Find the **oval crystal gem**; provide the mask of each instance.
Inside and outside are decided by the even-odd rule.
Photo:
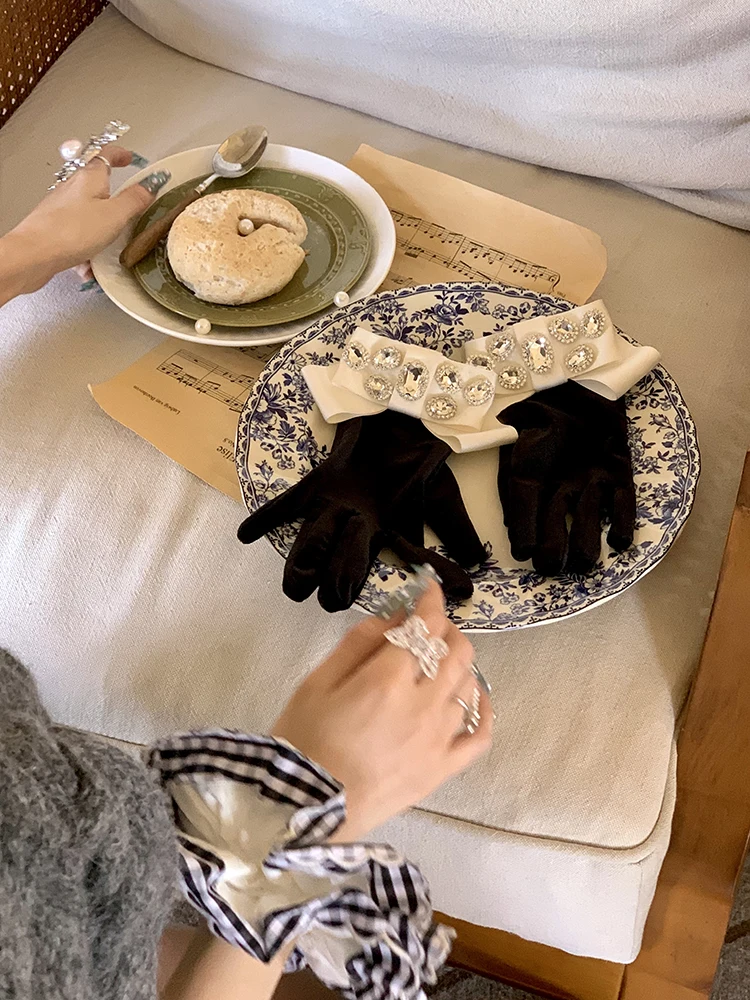
[[[458,407],[456,401],[449,395],[435,395],[428,398],[425,404],[425,413],[429,418],[437,420],[448,420],[453,418],[456,414]]]
[[[501,387],[508,390],[517,390],[522,388],[526,383],[528,379],[527,372],[521,366],[512,365],[506,367],[499,371],[498,376],[498,381]]]
[[[463,393],[468,405],[475,406],[483,405],[494,396],[494,387],[489,378],[481,377],[468,382],[463,388]]]
[[[425,365],[419,362],[407,362],[400,371],[397,389],[398,394],[408,400],[418,400],[424,395],[429,381],[429,372]]]
[[[606,327],[606,316],[599,310],[594,310],[584,314],[581,324],[584,336],[590,339],[597,338],[602,335]]]
[[[566,368],[573,374],[581,373],[591,367],[595,360],[596,356],[596,351],[591,345],[581,345],[573,350],[566,356],[565,361]]]
[[[468,363],[473,366],[483,368],[490,371],[494,370],[494,364],[492,358],[484,354],[473,354],[468,359]]]
[[[365,346],[359,342],[353,340],[348,343],[344,350],[343,358],[348,367],[356,371],[363,369],[369,363],[369,352]]]
[[[566,344],[571,343],[578,337],[580,331],[577,323],[567,318],[559,318],[551,321],[548,326],[549,333],[562,343]]]
[[[454,365],[449,363],[445,363],[438,366],[434,378],[436,383],[444,392],[453,393],[458,392],[461,387],[461,381],[458,368]]]
[[[392,394],[394,386],[392,381],[383,375],[372,374],[364,381],[364,388],[367,394],[373,399],[380,402],[387,402],[390,398]]]
[[[390,370],[398,368],[401,364],[403,359],[403,354],[398,348],[391,346],[385,346],[377,351],[373,356],[372,363],[374,367],[383,370]]]
[[[541,334],[537,336],[529,339],[523,344],[523,353],[524,359],[528,367],[535,373],[543,373],[549,371],[552,367],[554,360],[554,352],[551,343],[545,335]]]
[[[515,346],[515,337],[511,334],[502,333],[488,341],[487,348],[488,354],[497,361],[504,361],[510,356]]]

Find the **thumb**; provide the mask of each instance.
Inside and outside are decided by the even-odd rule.
[[[110,199],[110,209],[115,217],[114,221],[122,227],[133,218],[143,213],[153,202],[158,192],[171,178],[171,173],[167,171],[159,171],[149,175],[140,182],[124,189]]]

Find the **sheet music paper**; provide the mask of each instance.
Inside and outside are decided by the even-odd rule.
[[[397,250],[391,271],[382,287],[388,289],[423,283],[462,280],[496,281],[566,297],[580,305],[589,298],[606,270],[606,253],[597,235],[576,225],[436,171],[397,158],[362,145],[348,165],[375,187],[391,209],[397,232]],[[227,348],[182,342],[168,336],[160,345],[107,382],[89,388],[95,400],[106,412],[203,480],[238,501],[242,501],[234,464],[233,449],[239,413],[266,361],[275,353],[277,347]]]
[[[89,388],[96,402],[111,416],[150,442],[165,454],[205,481],[238,501],[242,499],[234,462],[234,442],[239,414],[266,361],[276,352],[276,346],[252,348],[223,348],[189,343],[183,346],[179,340],[167,336],[157,347],[110,380]]]
[[[532,290],[556,294],[581,305],[589,299],[606,271],[606,252],[600,238],[590,230],[459,179],[362,145],[348,165],[379,192],[392,212],[397,232],[397,250],[390,275],[382,287],[393,288],[414,284],[457,280],[498,281]]]

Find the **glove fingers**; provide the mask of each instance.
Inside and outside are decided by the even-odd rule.
[[[611,525],[607,537],[607,542],[615,552],[621,552],[629,548],[633,541],[635,528],[636,512],[636,500],[634,484],[632,480],[625,486],[619,486],[615,488],[612,502]]]
[[[329,559],[329,555],[337,533],[337,520],[341,515],[340,510],[325,510],[317,516],[314,514],[303,523],[287,559],[283,576],[283,592],[291,599],[297,602],[305,601],[318,588]]]
[[[469,567],[484,562],[487,557],[486,551],[470,519],[461,495],[457,480],[449,467],[444,464],[428,483],[425,493],[425,521],[435,532],[445,546],[449,554],[459,565]]]
[[[570,533],[568,557],[566,564],[566,572],[576,574],[585,574],[591,572],[598,561],[601,553],[602,515],[602,506],[605,487],[601,480],[594,479],[584,488],[574,512]]]
[[[344,522],[331,546],[330,557],[327,567],[323,570],[318,591],[318,600],[325,611],[334,612],[350,608],[361,592],[367,579],[374,557],[371,551],[373,538],[371,524],[358,513],[354,513]]]
[[[522,562],[532,558],[539,542],[541,485],[536,482],[513,478],[510,483],[508,504],[504,509],[504,519],[507,526],[511,552],[514,559]]]
[[[533,565],[538,572],[546,576],[560,575],[565,563],[568,545],[568,536],[567,515],[569,510],[571,495],[567,488],[559,488],[551,497],[539,519],[539,543],[533,553]]]
[[[315,471],[307,477],[267,503],[246,518],[239,527],[237,534],[239,540],[244,544],[251,543],[280,525],[296,520],[303,512],[309,493],[310,480],[315,475]]]
[[[446,597],[458,601],[464,601],[472,596],[474,588],[468,573],[454,562],[434,551],[423,547],[414,545],[399,535],[389,534],[387,543],[399,558],[408,564],[417,565],[429,564],[435,569],[441,580],[442,588]]]

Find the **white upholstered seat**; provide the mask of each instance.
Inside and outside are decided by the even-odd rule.
[[[96,129],[113,115],[132,123],[131,145],[150,158],[217,140],[244,122],[264,121],[275,138],[346,160],[362,140],[565,216],[600,233],[609,252],[609,270],[599,291],[622,328],[661,350],[697,421],[705,466],[693,517],[665,561],[635,587],[610,603],[569,621],[517,633],[476,637],[478,660],[494,686],[498,723],[493,753],[383,832],[424,866],[438,907],[460,918],[501,928],[580,954],[625,962],[634,958],[668,838],[674,790],[674,727],[698,656],[742,461],[750,435],[750,375],[747,358],[750,305],[750,236],[616,185],[503,160],[211,67],[161,45],[110,8],[67,51],[0,134],[1,229],[10,227],[44,193],[60,139]],[[171,730],[204,725],[265,729],[300,677],[331,648],[358,613],[328,616],[313,602],[296,606],[281,596],[281,560],[264,541],[245,549],[234,538],[242,510],[99,411],[85,387],[123,369],[160,338],[126,316],[101,295],[79,292],[74,277],[62,274],[40,293],[11,303],[0,315],[0,641],[33,669],[52,714],[64,723],[142,743]]]

